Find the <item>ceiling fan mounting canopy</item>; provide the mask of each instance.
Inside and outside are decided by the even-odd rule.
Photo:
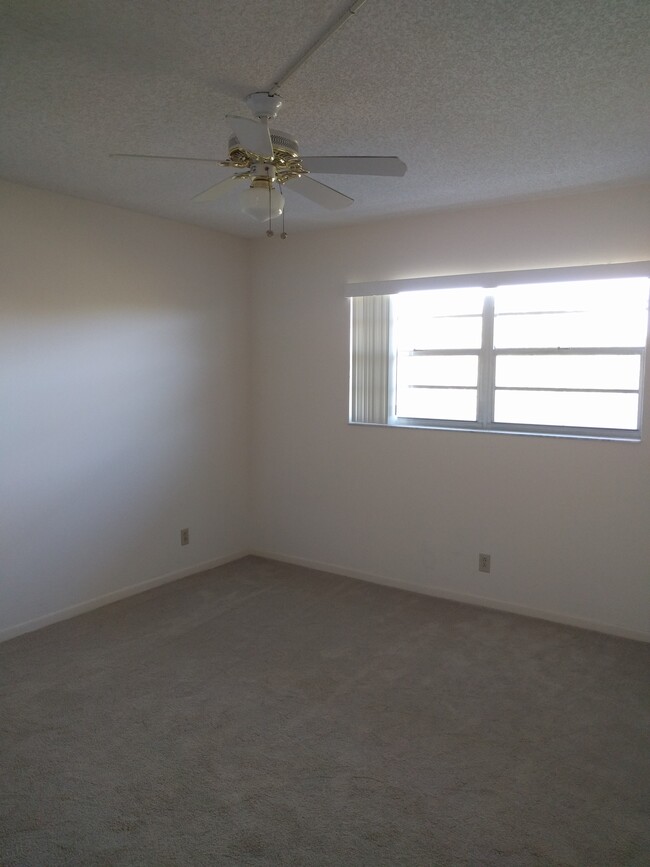
[[[254,116],[261,120],[267,119],[268,120],[274,119],[282,106],[282,100],[278,94],[273,94],[266,92],[260,91],[249,94],[244,100]]]

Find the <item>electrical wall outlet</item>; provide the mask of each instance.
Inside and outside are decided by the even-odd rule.
[[[182,546],[189,545],[189,528],[181,529],[180,534],[181,544]]]
[[[490,555],[479,553],[479,571],[481,572],[490,573]]]

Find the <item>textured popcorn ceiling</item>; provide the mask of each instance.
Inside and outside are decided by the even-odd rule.
[[[295,135],[304,155],[382,154],[401,156],[409,168],[404,178],[315,176],[356,199],[349,209],[331,213],[287,190],[286,222],[288,231],[604,184],[629,182],[650,176],[650,2],[646,0],[368,0],[358,13],[282,87],[284,106],[275,126]],[[239,212],[238,192],[210,206],[191,203],[191,197],[230,174],[225,168],[188,163],[109,160],[108,153],[119,151],[225,158],[229,130],[224,114],[249,114],[241,99],[252,90],[266,90],[348,6],[352,0],[243,0],[237,4],[209,0],[0,0],[0,175],[11,180],[252,237],[263,234],[265,228]]]

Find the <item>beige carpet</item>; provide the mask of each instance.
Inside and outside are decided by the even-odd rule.
[[[649,646],[548,623],[428,598],[255,558],[247,559],[158,589],[0,645],[1,703],[0,862],[4,867],[62,865],[386,865],[589,865],[650,865],[648,802]]]

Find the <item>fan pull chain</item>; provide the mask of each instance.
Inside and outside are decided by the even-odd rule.
[[[282,214],[282,231],[280,237],[281,239],[285,239],[287,238],[287,234],[285,230],[285,210],[283,207]]]
[[[273,237],[274,233],[271,227],[272,223],[272,199],[271,184],[269,168],[267,165],[265,169],[267,175],[268,185],[269,214],[269,227],[266,232],[267,237]]]

